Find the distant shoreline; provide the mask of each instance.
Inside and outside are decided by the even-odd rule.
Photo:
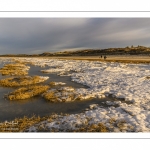
[[[100,58],[100,56],[74,56],[74,57],[72,56],[68,57],[70,56],[66,57],[51,57],[51,58],[55,59],[59,59],[74,60],[82,60],[95,61],[108,62],[112,62],[127,63],[137,63],[135,64],[142,63],[150,63],[150,57],[148,56],[135,56],[137,55],[133,56],[120,56],[110,55],[106,55],[107,57],[105,61],[104,58]],[[42,58],[44,58],[43,56]],[[47,58],[49,58],[48,56]]]
[[[136,63],[134,64],[143,63],[150,63],[150,56],[134,55],[106,55],[107,57],[105,61],[103,57],[101,59],[100,56],[55,56],[57,57],[53,56],[49,56],[37,57],[19,57],[21,58],[32,58],[47,59],[58,59],[73,60],[83,60],[94,61],[109,62],[127,63]],[[12,57],[12,56],[9,58],[16,58],[16,56]],[[2,57],[2,56],[0,57],[1,59]],[[18,59],[19,56],[17,56]]]
[[[84,56],[89,57],[93,56],[108,55],[115,56],[113,55],[120,56],[118,55],[127,56],[150,56],[150,47],[140,46],[133,46],[133,44],[130,48],[129,46],[122,48],[113,48],[97,49],[84,49],[72,51],[67,51],[51,52],[45,52],[37,54],[5,54],[0,55],[0,57],[77,57]]]

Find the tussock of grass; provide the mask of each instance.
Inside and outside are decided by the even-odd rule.
[[[94,124],[85,126],[85,125],[80,127],[79,129],[73,130],[73,132],[108,132],[108,130],[106,126],[102,123],[97,123],[99,124]]]
[[[11,64],[7,64],[3,67],[11,68],[9,69],[14,68],[19,67],[17,68],[21,67],[25,67],[27,66],[21,63],[13,63]]]
[[[26,60],[22,60],[14,59],[12,60],[16,63],[25,64],[36,65],[34,63]]]
[[[49,116],[46,116],[42,117],[33,115],[34,116],[30,117],[25,116],[21,118],[15,118],[14,120],[7,122],[1,122],[0,125],[0,132],[24,132],[28,131],[28,128],[34,125],[36,125],[41,122],[44,121],[53,122],[58,116],[57,114],[53,114]],[[37,130],[37,132],[40,132],[43,131],[41,132],[45,131],[43,132],[48,131],[44,129],[46,128],[42,128],[40,125]]]
[[[58,91],[53,90],[55,91],[51,90],[43,94],[43,97],[47,100],[51,101],[52,102],[57,102],[58,101],[58,97],[54,94]]]
[[[35,85],[33,86],[27,87],[23,87],[18,89],[14,91],[9,94],[8,94],[7,98],[10,100],[19,100],[31,98],[31,97],[39,95],[45,92],[49,89],[49,86],[45,85]]]
[[[149,79],[150,79],[150,76],[147,76],[144,78]]]
[[[69,132],[109,132],[109,131],[106,126],[102,123],[92,124],[84,124],[80,125],[77,129],[68,129],[64,128],[64,130],[62,129],[57,128],[53,128],[49,129],[47,128],[45,123],[41,123],[42,121],[46,121],[48,123],[56,121],[59,117],[57,114],[51,114],[53,115],[43,117],[35,116],[30,117],[30,118],[25,116],[22,118],[17,118],[10,122],[4,122],[0,123],[0,132],[25,132],[30,130],[28,130],[28,129],[33,126],[36,127],[36,132]],[[63,114],[61,115],[65,116],[67,115]],[[33,132],[35,130],[31,131],[29,132]],[[61,122],[60,125],[61,127]]]
[[[47,119],[47,117],[45,117],[33,116],[29,118],[25,116],[22,118],[17,118],[12,121],[7,123],[8,122],[4,122],[0,123],[0,132],[21,132],[26,131],[24,130],[35,124]]]
[[[55,86],[55,82],[50,82],[51,87],[52,86]]]
[[[117,128],[118,130],[118,132],[123,132],[125,130],[129,130],[127,131],[133,132],[134,127],[130,125],[127,124],[126,120],[121,120],[123,119],[117,120],[115,118],[111,118],[109,121],[110,125],[110,127],[109,127],[112,133],[113,131],[114,133],[114,129]]]
[[[47,92],[43,94],[43,97],[47,100],[51,101],[52,102],[60,102],[73,101],[77,99],[78,99],[78,95],[76,93],[74,88],[70,87],[61,87],[63,88],[53,89],[52,89]]]
[[[8,87],[12,87],[23,86],[30,85],[38,83],[43,82],[48,79],[46,77],[36,76],[24,76],[22,77],[14,77],[3,79],[0,80],[0,85],[3,86]]]
[[[3,75],[27,75],[28,74],[29,66],[24,65],[24,64],[19,63],[16,63],[12,64],[7,64],[2,68],[0,69],[0,73]]]
[[[50,84],[49,82],[50,86],[54,86],[61,85],[65,85],[67,83],[59,82],[50,82]]]

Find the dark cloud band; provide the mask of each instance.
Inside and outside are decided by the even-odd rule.
[[[54,52],[57,51],[87,48],[99,48],[120,47],[124,47],[130,45],[140,45],[149,46],[150,30],[150,18],[0,18],[0,50],[1,54],[20,53],[20,54],[25,53],[25,54],[30,53]]]

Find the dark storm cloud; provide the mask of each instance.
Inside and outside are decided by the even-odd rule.
[[[119,47],[123,47],[133,45],[141,45],[150,46],[149,42],[150,36],[150,19],[146,18],[139,18],[135,19],[131,18],[77,18],[79,19],[59,18],[56,19],[52,18],[29,18],[31,19],[25,18],[8,18],[2,19],[1,17],[0,22],[0,54],[15,53],[33,53],[52,52],[57,51],[78,49],[87,48],[98,48]]]

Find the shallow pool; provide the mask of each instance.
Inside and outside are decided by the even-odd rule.
[[[72,113],[76,113],[84,111],[90,104],[95,104],[95,103],[105,107],[108,107],[101,102],[103,102],[107,100],[111,101],[115,100],[113,98],[109,98],[97,99],[92,99],[88,100],[78,101],[63,103],[52,103],[46,100],[40,96],[36,96],[36,97],[24,100],[15,101],[11,101],[7,99],[4,98],[4,95],[14,90],[16,88],[12,88],[0,87],[0,121],[8,121],[19,117],[36,115],[43,116],[49,115],[53,113],[67,113],[71,114]],[[67,84],[64,86],[71,86],[75,88],[89,88],[85,86],[84,85],[73,82],[71,80],[70,76],[59,76],[56,74],[46,74],[39,71],[43,69],[43,68],[35,66],[30,66],[29,75],[34,75],[49,76],[49,79],[42,84],[47,84],[52,81],[59,82],[64,82]],[[8,76],[4,76],[0,75],[0,79],[9,77]],[[2,64],[0,64],[0,69],[2,66]]]

